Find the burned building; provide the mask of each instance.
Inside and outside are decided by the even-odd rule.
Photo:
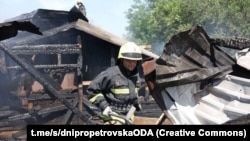
[[[81,83],[81,81],[90,81],[97,74],[108,66],[111,66],[115,64],[115,60],[118,53],[119,47],[104,40],[100,39],[80,30],[76,29],[75,26],[76,22],[73,16],[77,15],[77,12],[71,11],[70,12],[64,11],[58,11],[39,9],[38,10],[10,19],[10,21],[21,21],[26,20],[30,21],[39,28],[43,35],[36,35],[25,31],[21,32],[16,36],[3,41],[4,45],[14,53],[27,60],[37,68],[44,71],[48,71],[50,75],[54,75],[52,79],[57,81],[57,87],[61,87],[64,77],[66,73],[74,72],[74,69],[80,69],[81,72],[79,72],[81,76],[79,81],[74,83],[77,88],[78,84],[75,83]],[[8,72],[6,75],[10,75],[9,78],[15,78],[20,81],[27,78],[22,78],[22,68],[17,66],[18,64],[6,55],[1,57],[5,58],[5,66]],[[81,19],[87,22],[87,19]],[[10,83],[14,83],[10,79]],[[74,82],[77,79],[73,78]],[[75,78],[75,75],[71,76]]]
[[[0,131],[19,131],[11,134],[13,138],[20,138],[26,135],[25,129],[27,124],[101,124],[95,115],[98,115],[98,110],[84,99],[84,87],[88,85],[93,78],[103,70],[110,66],[115,65],[119,48],[126,41],[88,23],[88,19],[77,12],[74,8],[70,11],[59,11],[39,9],[30,13],[24,14],[6,21],[13,25],[14,21],[29,21],[33,24],[38,27],[43,35],[35,34],[23,30],[17,34],[14,32],[22,28],[15,29],[11,37],[7,39],[3,37],[0,46],[0,87],[2,99],[1,98]],[[160,57],[146,50],[143,51],[145,61],[141,68],[151,93],[161,109],[157,107],[150,107],[150,102],[146,103],[143,108],[151,108],[135,114],[143,114],[148,117],[161,115],[157,121],[153,119],[147,118],[144,124],[148,124],[153,121],[156,124],[222,124],[230,120],[238,118],[239,116],[249,114],[249,74],[249,70],[240,68],[235,69],[233,66],[237,65],[235,59],[229,56],[217,46],[225,46],[224,40],[211,40],[202,27],[197,26],[190,30],[178,34],[172,37],[170,41],[166,44],[162,54]],[[248,44],[242,44],[249,48],[249,41]]]
[[[93,105],[88,105],[87,101],[83,102],[85,93],[85,88],[95,76],[105,69],[116,64],[119,47],[126,41],[88,23],[88,19],[82,15],[74,7],[69,11],[59,11],[44,9],[40,9],[6,20],[6,23],[15,21],[20,22],[25,21],[29,21],[38,28],[42,35],[22,30],[17,31],[17,34],[7,39],[1,40],[0,63],[0,78],[1,76],[0,84],[1,96],[3,97],[0,102],[1,107],[0,124],[0,130],[4,131],[25,129],[26,124],[100,124],[91,119],[93,109],[87,109]],[[146,58],[155,55],[147,50],[143,50],[143,57]],[[158,116],[161,112],[156,106],[156,110],[149,114]],[[18,137],[24,135],[23,131],[12,135]],[[143,73],[141,80],[143,81]]]

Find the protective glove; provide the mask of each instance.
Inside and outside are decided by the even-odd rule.
[[[125,125],[126,123],[125,119],[121,118],[120,115],[114,112],[113,111],[110,122],[114,125]]]
[[[112,110],[109,106],[107,106],[102,113],[102,114],[106,116],[110,116],[110,115],[113,111]]]
[[[112,110],[109,106],[107,107],[106,107],[102,113],[104,116],[102,116],[103,120],[108,122],[104,123],[107,124],[111,124],[116,125],[125,124],[125,120],[122,118],[119,117],[121,116],[117,113],[112,111]]]

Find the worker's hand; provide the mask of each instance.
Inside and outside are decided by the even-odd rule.
[[[104,110],[102,114],[106,116],[110,116],[110,115],[113,111],[112,110],[108,105]]]
[[[112,117],[111,115],[112,120],[111,120],[113,125],[125,125],[126,123],[125,119],[120,117],[121,116],[116,113],[113,113]]]
[[[113,118],[112,119],[120,118],[121,115],[117,113],[112,111],[112,110],[109,106],[105,108],[102,114],[106,116]],[[114,118],[114,117],[115,117],[116,118]]]
[[[125,125],[126,124],[125,117],[124,116],[119,114],[115,112],[112,112],[110,115],[111,120],[110,118],[110,124],[115,125]],[[130,123],[132,123],[131,121]]]
[[[117,113],[112,111],[112,110],[109,106],[107,107],[106,107],[102,113],[102,115],[105,115],[101,117],[104,119],[102,120],[106,121],[105,124],[118,125],[120,125],[125,124],[125,120]]]

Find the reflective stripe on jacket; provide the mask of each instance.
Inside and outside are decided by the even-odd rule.
[[[122,72],[118,66],[113,66],[104,71],[97,76],[92,82],[87,89],[88,94],[89,98],[89,101],[102,109],[102,110],[108,106],[111,106],[112,110],[116,111],[114,112],[126,113],[134,102],[138,97],[138,87],[139,89],[138,73],[136,73],[128,77],[125,77],[125,76]]]

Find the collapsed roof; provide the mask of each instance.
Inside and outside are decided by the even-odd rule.
[[[164,50],[160,57],[156,62],[156,83],[159,89],[162,85],[170,87],[181,85],[200,81],[208,83],[216,79],[221,78],[228,74],[234,73],[236,75],[249,76],[249,71],[238,71],[240,70],[245,70],[236,65],[236,60],[228,54],[221,49],[207,34],[203,28],[199,26],[196,26],[191,29],[173,36],[168,43],[166,43]],[[218,39],[216,43],[221,43]]]
[[[230,56],[219,47],[223,46],[238,49],[249,48],[249,40],[243,40],[225,39],[227,40],[210,38],[201,26],[195,26],[189,30],[174,35],[166,44],[160,58],[154,60],[150,63],[144,64],[144,69],[146,81],[151,90],[152,94],[163,111],[172,121],[175,124],[223,124],[225,122],[250,113],[250,71],[237,64],[235,58]],[[150,68],[151,65],[151,72],[148,72],[145,68]]]

